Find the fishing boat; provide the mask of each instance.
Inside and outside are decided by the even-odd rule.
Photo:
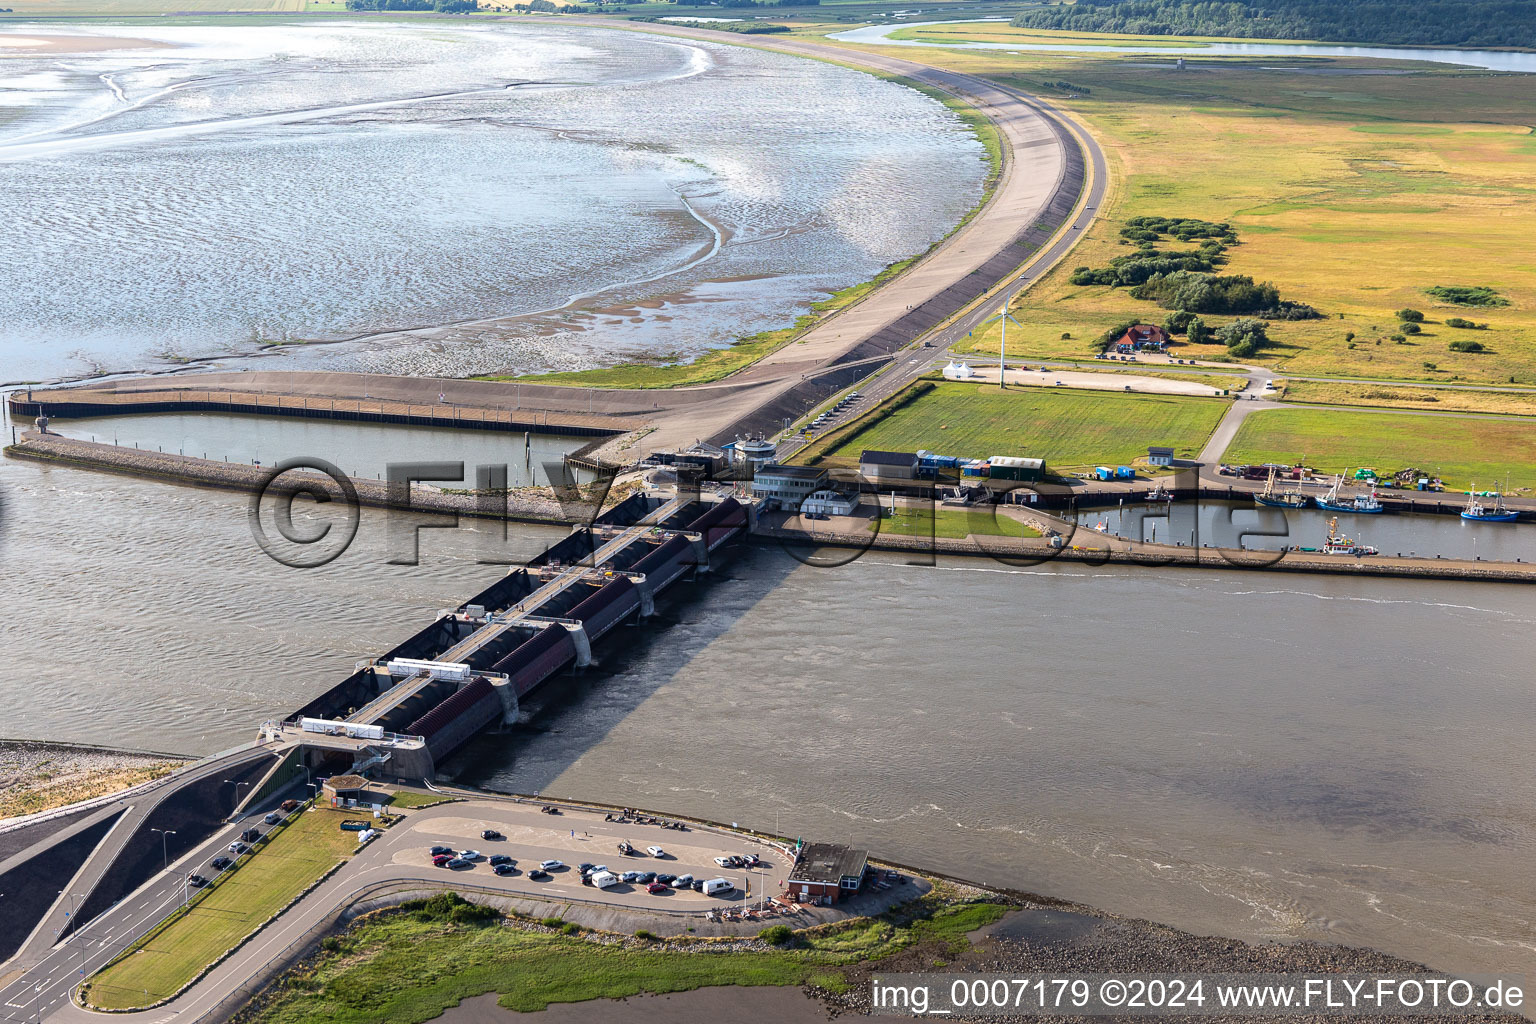
[[[1277,468],[1271,465],[1265,489],[1254,497],[1255,503],[1259,506],[1298,509],[1306,507],[1309,503],[1309,498],[1298,490],[1275,491]]]
[[[1171,502],[1173,499],[1173,492],[1164,485],[1160,480],[1152,490],[1147,493],[1146,502]]]
[[[1495,491],[1493,495],[1494,503],[1491,508],[1483,505],[1476,492],[1469,492],[1469,501],[1466,507],[1460,514],[1462,519],[1486,522],[1512,522],[1517,520],[1519,515],[1517,511],[1508,510],[1503,507],[1501,494]]]
[[[1338,555],[1365,556],[1379,554],[1378,549],[1372,546],[1363,544],[1337,532],[1337,525],[1338,521],[1335,516],[1328,521],[1328,535],[1321,550],[1323,554]]]
[[[1365,514],[1374,514],[1384,512],[1383,506],[1373,493],[1367,493],[1345,498],[1340,493],[1345,477],[1341,474],[1326,494],[1315,499],[1318,507],[1326,511]]]

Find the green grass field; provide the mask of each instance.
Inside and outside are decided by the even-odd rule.
[[[367,919],[336,940],[318,960],[280,979],[270,999],[246,1020],[275,1024],[325,1021],[329,1024],[419,1024],[468,998],[488,992],[500,993],[500,1005],[523,1013],[540,1010],[549,1004],[626,997],[643,992],[678,992],[719,985],[794,985],[813,981],[831,988],[846,984],[837,967],[884,957],[920,942],[936,942],[935,952],[969,946],[966,933],[999,918],[1006,909],[994,903],[934,908],[930,915],[906,924],[877,919],[857,919],[798,934],[790,947],[766,952],[691,953],[666,951],[647,945],[604,943],[504,925],[494,921],[457,921],[417,909]]]
[[[993,385],[921,381],[892,403],[886,416],[876,412],[824,440],[826,445],[806,454],[836,465],[854,465],[864,448],[904,451],[929,450],[940,454],[979,459],[997,455],[1043,458],[1051,470],[1106,464],[1124,464],[1145,456],[1149,445],[1171,445],[1181,457],[1197,454],[1229,404],[1225,399],[1121,394],[1068,389],[1014,388],[1003,391]]]
[[[339,829],[347,814],[325,808],[302,814],[255,853],[242,859],[237,869],[220,876],[220,883],[203,893],[187,912],[154,933],[136,949],[92,977],[87,997],[91,1006],[106,1010],[123,1010],[151,1005],[174,994],[339,862],[349,857],[356,847],[357,834]]]
[[[1326,319],[1273,324],[1280,346],[1259,360],[1285,372],[1415,380],[1536,383],[1536,269],[1523,226],[1536,216],[1536,94],[1524,76],[1459,72],[1451,67],[1338,59],[1193,57],[1183,73],[1155,54],[1096,55],[923,49],[926,62],[1017,84],[1070,108],[1094,132],[1112,163],[1112,189],[1100,211],[1104,218],[1058,268],[1022,295],[1014,310],[1025,327],[1009,331],[1010,349],[1028,356],[1083,356],[1087,341],[1128,315],[1161,322],[1167,311],[1108,286],[1072,286],[1067,278],[1078,265],[1100,266],[1129,251],[1117,235],[1126,218],[1143,215],[1187,216],[1232,223],[1240,236],[1223,271],[1275,282],[1284,297],[1315,305]],[[997,42],[1036,42],[1053,34],[989,24],[906,29],[905,36]],[[1511,306],[1470,311],[1437,303],[1423,289],[1440,284],[1489,285],[1511,299]],[[1443,326],[1452,315],[1490,324],[1474,336],[1490,349],[1482,354],[1451,353],[1448,342],[1473,335]],[[1396,309],[1420,308],[1429,318],[1422,334],[1395,345]],[[996,352],[996,327],[971,339],[977,352]],[[1066,42],[1145,43],[1140,37],[1060,37]],[[1092,90],[1076,100],[1048,84],[1060,79]],[[1176,349],[1179,355],[1219,356],[1225,350],[1215,345]],[[1338,74],[1408,68],[1409,74]],[[911,49],[888,51],[910,59]]]
[[[1297,408],[1260,411],[1247,417],[1223,459],[1234,463],[1293,462],[1305,458],[1306,463],[1331,474],[1366,466],[1384,474],[1412,466],[1441,477],[1449,489],[1464,489],[1474,484],[1480,490],[1503,489],[1507,473],[1513,489],[1536,487],[1536,430],[1529,422]]]
[[[389,803],[389,807],[396,809],[418,809],[459,800],[462,798],[438,794],[402,791],[394,793]]]
[[[993,515],[994,505],[967,510],[957,509],[905,508],[898,506],[895,515],[883,517],[877,522],[872,521],[869,527],[870,532],[907,536],[961,539],[971,535],[1034,538],[1042,536],[1039,531],[1005,515]]]

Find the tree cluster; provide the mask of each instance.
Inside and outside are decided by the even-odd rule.
[[[1536,5],[1526,0],[1264,0],[1219,3],[1214,0],[1078,0],[1074,4],[1036,8],[1016,14],[1012,25],[1037,29],[1181,36],[1203,35],[1441,46],[1528,46],[1536,33]]]

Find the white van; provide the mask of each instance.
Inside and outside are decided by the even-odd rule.
[[[594,873],[591,877],[592,884],[599,889],[604,889],[621,884],[620,878],[615,873],[605,871]]]
[[[734,891],[734,885],[728,880],[722,877],[706,881],[703,887],[703,893],[708,896],[713,896],[726,894]]]

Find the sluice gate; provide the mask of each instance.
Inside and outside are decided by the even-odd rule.
[[[656,598],[678,581],[709,567],[712,552],[749,532],[751,509],[732,498],[711,502],[683,496],[663,500],[637,494],[559,542],[381,656],[360,664],[354,673],[297,712],[288,722],[291,729],[303,718],[337,723],[329,736],[307,736],[330,767],[351,772],[366,764],[395,777],[432,778],[436,765],[485,727],[517,720],[522,699],[559,672],[591,663],[593,646],[620,625],[652,614]]]

